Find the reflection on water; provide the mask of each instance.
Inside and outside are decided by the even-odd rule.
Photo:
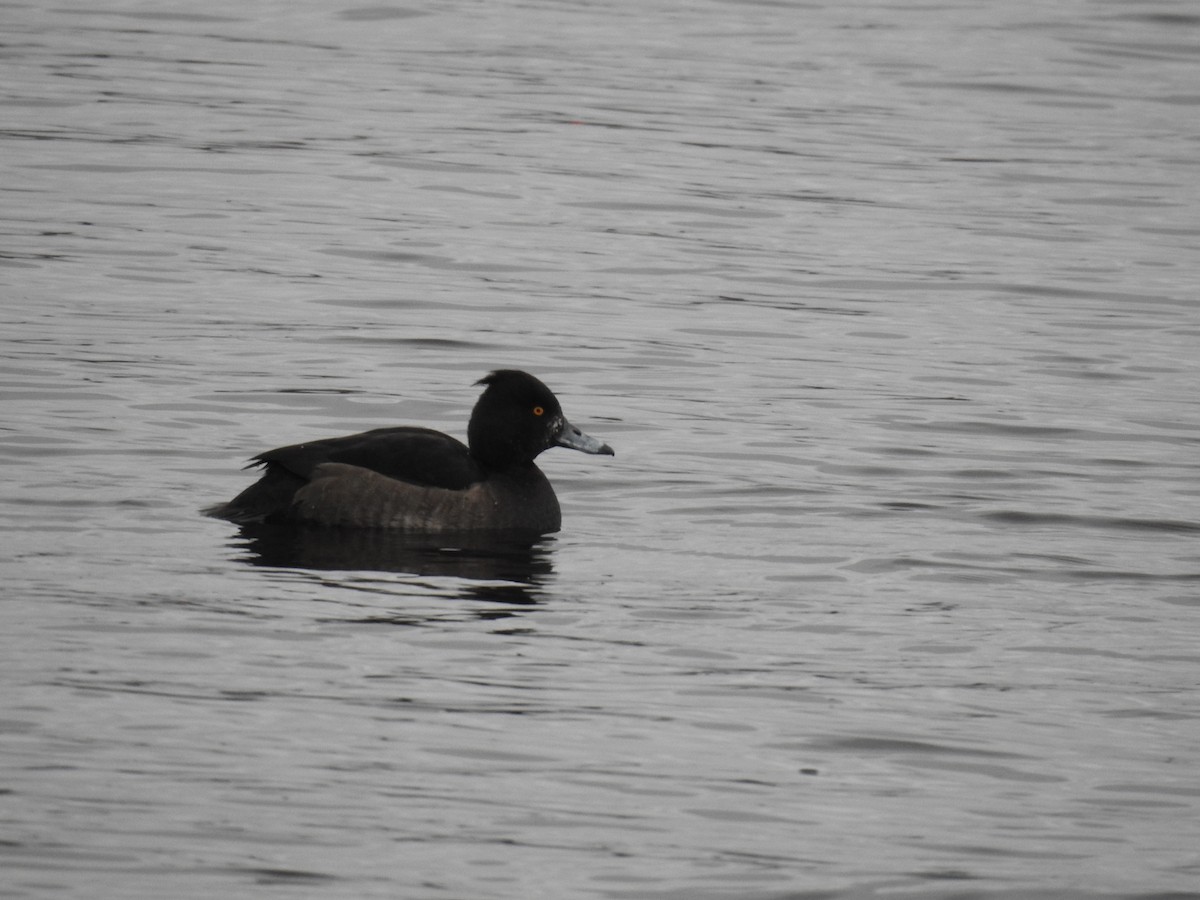
[[[522,537],[487,533],[447,536],[414,535],[382,529],[339,529],[300,525],[256,523],[242,526],[233,545],[246,551],[243,561],[255,566],[333,571],[367,570],[464,579],[463,596],[514,604],[532,604],[554,571],[549,553],[554,538]]]

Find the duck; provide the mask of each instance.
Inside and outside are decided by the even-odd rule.
[[[416,534],[491,532],[543,535],[561,530],[561,509],[550,482],[534,462],[541,453],[553,447],[564,447],[595,455],[616,455],[610,446],[578,429],[565,418],[559,401],[545,384],[525,371],[499,368],[474,383],[485,387],[470,415],[467,444],[441,432],[418,426],[385,427],[347,436],[314,440],[267,451],[254,456],[246,468],[261,468],[261,478],[228,502],[204,509],[205,514],[243,525],[263,523],[393,530]]]

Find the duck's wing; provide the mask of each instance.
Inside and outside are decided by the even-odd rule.
[[[282,470],[306,482],[313,480],[319,465],[334,463],[358,467],[401,482],[427,487],[462,490],[482,480],[485,474],[462,442],[446,434],[425,428],[403,426],[377,429],[349,436],[312,441],[271,450],[254,457],[251,465],[263,465],[269,472]]]

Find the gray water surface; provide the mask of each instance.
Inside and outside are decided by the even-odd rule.
[[[1200,889],[1200,303],[1200,14],[1183,0],[1041,3],[465,2],[384,4],[99,1],[5,6],[0,88],[0,347],[3,573],[0,631],[0,892],[6,897],[612,898],[724,900],[1197,896]],[[564,531],[523,552],[410,552],[385,535],[265,542],[197,513],[249,483],[241,462],[268,447],[390,424],[421,423],[463,437],[478,378],[494,367],[525,367],[554,387],[572,421],[616,448],[615,459],[552,451],[540,460],[563,501]]]

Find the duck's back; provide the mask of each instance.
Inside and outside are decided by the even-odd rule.
[[[296,444],[265,452],[254,457],[253,464],[280,467],[304,480],[312,480],[318,466],[333,462],[360,467],[402,481],[425,486],[459,490],[484,479],[486,473],[462,442],[444,433],[422,427],[401,426],[377,429],[357,434]]]

